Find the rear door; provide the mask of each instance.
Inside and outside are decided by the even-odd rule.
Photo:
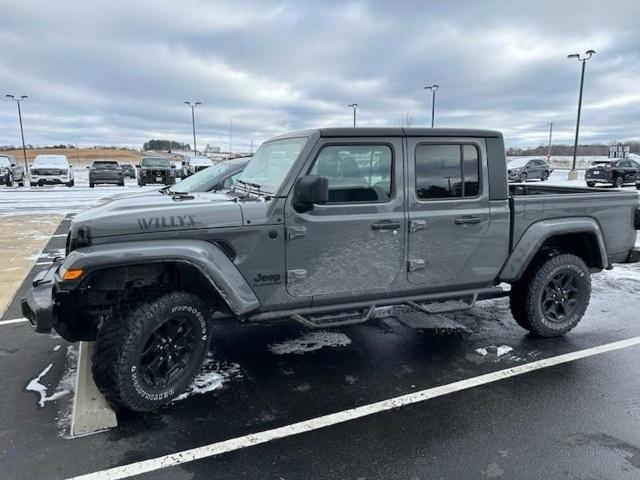
[[[359,138],[322,139],[311,155],[310,163],[305,166],[304,174],[319,175],[329,178],[329,202],[305,212],[296,212],[289,198],[285,219],[287,230],[286,246],[287,290],[291,295],[320,297],[350,293],[385,292],[403,270],[406,224],[404,208],[403,154],[401,137],[381,138]]]
[[[408,254],[408,282],[435,288],[448,288],[490,283],[497,274],[503,260],[497,256],[498,250],[495,245],[503,244],[506,231],[503,224],[491,222],[485,140],[481,139],[459,138],[407,138],[408,170],[407,185],[409,212]]]

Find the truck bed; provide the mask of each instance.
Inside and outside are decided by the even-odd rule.
[[[522,236],[533,223],[544,220],[561,219],[591,218],[597,222],[603,235],[608,256],[613,261],[621,261],[635,244],[636,232],[634,225],[635,210],[640,206],[640,197],[637,192],[628,190],[598,189],[583,187],[555,186],[539,184],[509,184],[511,219],[511,248],[513,249]]]

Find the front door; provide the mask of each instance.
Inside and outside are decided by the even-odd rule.
[[[286,227],[287,232],[286,245],[287,287],[289,294],[296,296],[313,296],[334,295],[355,292],[381,292],[387,290],[403,268],[406,225],[404,206],[403,161],[402,138],[396,137],[374,139],[325,139],[314,149],[303,173],[327,177],[329,186],[329,203],[315,206],[308,212],[299,212],[294,209],[291,197],[287,203]]]
[[[483,139],[460,139],[412,138],[407,139],[408,171],[407,183],[409,215],[408,279],[410,283],[436,288],[446,288],[470,286],[490,282],[497,274],[503,260],[495,258],[496,245],[504,244],[504,238],[496,238],[496,234],[504,236],[508,234],[506,225],[492,225],[491,221],[485,144]]]

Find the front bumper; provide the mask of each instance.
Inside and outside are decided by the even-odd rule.
[[[30,176],[30,183],[47,184],[65,184],[70,182],[71,180],[70,176]]]
[[[62,260],[53,263],[50,268],[37,274],[32,281],[32,287],[21,301],[21,308],[23,316],[27,318],[36,332],[43,333],[50,333],[55,321],[53,291],[55,284],[57,271],[62,262]]]
[[[124,182],[124,176],[97,176],[93,177],[94,176],[90,177],[90,183],[99,184],[116,184]]]

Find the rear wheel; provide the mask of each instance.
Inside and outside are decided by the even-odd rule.
[[[92,369],[96,385],[111,404],[137,411],[152,411],[170,402],[187,388],[199,370],[208,350],[210,334],[209,309],[197,296],[186,292],[178,292],[165,295],[154,301],[139,304],[133,309],[104,323],[99,333],[95,344]]]
[[[542,337],[551,337],[565,334],[576,326],[583,316],[589,303],[591,290],[591,285],[589,269],[579,257],[571,254],[561,254],[556,256],[540,258],[529,268],[523,279],[512,287],[510,302],[512,314],[517,323],[524,328]]]
[[[622,176],[618,175],[614,180],[613,182],[613,186],[619,188],[623,187],[624,185],[624,180]]]

